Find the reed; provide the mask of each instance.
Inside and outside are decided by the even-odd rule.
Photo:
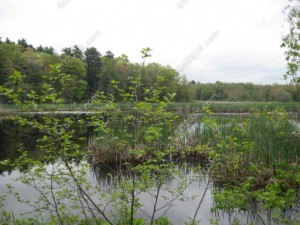
[[[103,129],[95,129],[89,140],[89,147],[92,151],[92,153],[94,164],[107,163],[118,163],[130,160],[142,160],[146,157],[152,155],[154,151],[168,148],[169,144],[169,138],[174,130],[173,127],[176,125],[170,124],[158,125],[146,120],[136,121],[131,119],[135,117],[138,118],[134,111],[128,111],[123,108],[122,112],[123,116],[127,115],[128,120],[120,116],[117,116],[113,118],[107,118],[104,124],[105,128]],[[146,134],[154,127],[158,128],[159,132],[152,135],[158,135],[156,140],[151,140],[147,139]],[[139,149],[148,153],[142,157],[144,158],[139,158],[139,154],[134,154],[134,159],[130,151]]]
[[[227,137],[235,138],[237,143],[241,145],[245,143],[251,143],[252,148],[251,156],[253,161],[261,159],[271,167],[274,163],[283,161],[289,163],[298,162],[300,154],[300,142],[299,131],[295,124],[291,120],[288,114],[280,110],[276,110],[273,112],[268,112],[266,111],[249,114],[242,116],[235,116],[234,118],[227,116],[219,116],[215,119],[217,126],[213,127],[200,120],[197,122],[194,137],[199,140],[199,144],[206,144],[213,140],[215,135],[218,134],[223,140]],[[233,152],[223,152],[223,154],[228,154]]]
[[[168,149],[173,148],[180,154],[188,148],[192,149],[198,146],[210,144],[212,146],[218,144],[229,137],[235,139],[237,144],[241,146],[248,142],[251,149],[251,155],[249,154],[249,160],[254,162],[258,160],[264,161],[271,169],[274,163],[281,161],[289,163],[298,162],[300,155],[300,143],[299,130],[292,121],[290,116],[284,110],[274,109],[274,111],[256,111],[255,113],[243,114],[237,114],[217,115],[213,116],[213,122],[206,120],[205,114],[200,114],[196,122],[190,123],[185,127],[186,131],[179,131],[177,127],[182,127],[178,121],[173,123],[173,128],[162,128],[160,132],[162,136],[159,141],[146,142],[146,140],[142,140],[139,145],[139,149]],[[129,157],[128,152],[132,146],[133,134],[142,135],[137,129],[135,125],[131,125],[115,118],[107,123],[110,129],[109,133],[102,131],[95,132],[90,141],[90,146],[94,149],[93,154],[97,162],[112,162],[121,160]],[[224,148],[221,154],[228,155],[234,153],[229,150],[234,149],[234,151],[245,151],[245,149],[230,148]],[[149,125],[141,123],[137,128],[141,131],[145,131]],[[196,154],[199,157],[204,158],[208,155],[202,155]],[[124,105],[123,111],[128,106]],[[172,140],[168,137],[174,137]],[[192,150],[189,154],[193,154]]]
[[[288,112],[296,113],[300,113],[300,107],[299,102],[232,102],[212,101],[202,101],[204,102],[181,103],[174,103],[170,110],[179,112],[183,112],[185,113],[198,111],[205,105],[209,105],[212,112],[219,113],[251,113],[259,111],[273,111],[278,107],[283,108]]]

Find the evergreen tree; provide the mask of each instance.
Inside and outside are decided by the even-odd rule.
[[[87,49],[84,54],[85,54],[85,59],[87,66],[87,81],[90,92],[93,93],[96,91],[97,91],[99,79],[101,72],[101,55],[96,48],[92,47],[91,48],[87,48]]]

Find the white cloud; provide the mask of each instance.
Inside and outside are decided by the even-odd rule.
[[[140,61],[140,49],[148,46],[154,49],[152,61],[156,61],[162,64],[169,64],[175,68],[198,46],[203,44],[208,37],[215,31],[220,31],[219,35],[183,70],[188,79],[203,82],[225,81],[229,82],[246,81],[258,83],[270,83],[282,81],[285,65],[283,57],[283,50],[279,48],[284,23],[282,10],[287,2],[283,0],[192,0],[92,0],[85,1],[81,0],[29,0],[25,1],[15,0],[0,0],[0,36],[16,40],[23,37],[34,45],[53,45],[58,52],[65,47],[76,45],[87,46],[88,41],[94,36],[91,44],[99,49],[102,54],[110,50],[116,55],[126,53],[131,61]],[[274,57],[278,57],[274,63],[269,63]],[[178,9],[178,2],[184,6]],[[101,35],[95,36],[96,31]]]

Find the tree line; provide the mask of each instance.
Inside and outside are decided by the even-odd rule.
[[[282,85],[278,84],[268,85],[261,85],[250,83],[223,83],[218,81],[214,83],[198,83],[192,82],[193,84],[192,89],[193,87],[194,97],[195,99],[204,101],[209,100],[214,94],[218,96],[216,100],[225,101],[275,101],[279,102],[298,101],[300,100],[299,95],[295,86],[293,85]]]
[[[41,46],[35,47],[27,42],[24,38],[18,40],[16,43],[7,38],[2,41],[0,37],[0,85],[12,88],[14,86],[9,80],[9,76],[17,71],[26,76],[26,85],[25,90],[29,92],[33,91],[39,95],[42,76],[51,76],[51,70],[50,65],[60,65],[60,71],[70,76],[68,87],[63,93],[64,97],[68,103],[78,103],[87,101],[98,91],[102,92],[106,95],[117,95],[113,87],[112,80],[117,81],[120,88],[128,90],[130,81],[140,76],[142,85],[138,94],[141,100],[145,97],[143,90],[151,88],[158,76],[163,75],[164,79],[165,93],[176,93],[175,101],[183,102],[197,100],[207,100],[214,94],[218,96],[218,100],[235,101],[298,101],[299,97],[293,86],[277,85],[257,85],[250,83],[226,83],[218,82],[211,84],[196,83],[195,81],[189,81],[177,71],[169,66],[160,65],[159,63],[145,63],[146,58],[150,55],[151,48],[146,48],[141,51],[143,62],[139,63],[130,62],[126,55],[116,56],[109,50],[103,56],[94,46],[83,50],[77,45],[70,47],[63,48],[61,54],[57,54],[52,46]],[[3,98],[1,101],[6,102]],[[118,96],[114,97],[118,100]]]

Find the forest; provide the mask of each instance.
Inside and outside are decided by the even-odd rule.
[[[173,68],[167,65],[162,65],[158,63],[132,62],[129,60],[127,55],[115,56],[110,50],[104,54],[100,53],[95,47],[91,47],[84,50],[77,46],[63,48],[60,54],[56,53],[53,47],[41,46],[35,47],[27,42],[24,38],[19,39],[16,43],[8,38],[5,40],[0,41],[0,85],[10,88],[13,84],[9,80],[9,76],[17,71],[26,76],[27,87],[25,89],[29,92],[34,91],[39,94],[42,77],[51,75],[51,71],[49,65],[54,64],[60,65],[61,72],[70,76],[68,89],[64,90],[63,96],[67,103],[80,103],[85,102],[93,96],[96,91],[101,91],[107,96],[111,94],[116,95],[112,87],[112,80],[119,82],[121,88],[128,89],[130,80],[140,76],[142,80],[143,88],[150,88],[155,81],[158,75],[164,75],[166,78],[164,83],[165,89],[165,93],[176,93],[174,100],[178,102],[204,101],[209,100],[212,95],[218,96],[216,100],[221,101],[273,101],[280,102],[299,101],[299,95],[295,86],[278,84],[267,85],[248,83],[224,83],[218,81],[214,83],[204,83],[187,80],[185,76],[181,74]],[[139,94],[141,99],[144,99],[142,88]],[[5,99],[2,97],[0,102],[7,103]],[[151,54],[151,48],[145,48],[141,53],[147,49]],[[115,96],[118,101],[121,96]]]

